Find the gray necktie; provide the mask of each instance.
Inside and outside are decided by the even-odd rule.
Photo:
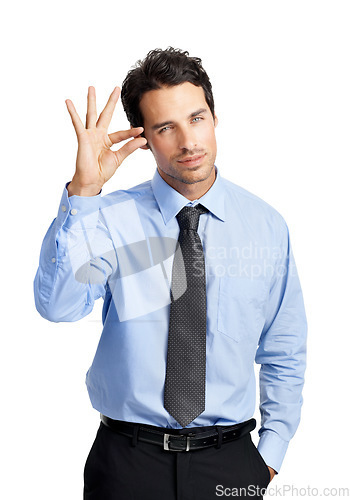
[[[205,410],[206,354],[206,287],[204,254],[201,241],[197,232],[200,215],[209,211],[199,204],[194,207],[185,207],[178,213],[177,218],[180,228],[177,249],[175,253],[172,272],[172,283],[171,287],[172,299],[170,310],[166,376],[164,398],[164,407],[184,428]]]

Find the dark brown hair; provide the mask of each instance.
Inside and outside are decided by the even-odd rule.
[[[214,100],[212,92],[212,87],[208,76],[203,68],[201,59],[194,57],[189,57],[189,52],[169,47],[165,50],[159,49],[155,49],[149,52],[144,60],[139,60],[135,65],[128,73],[122,85],[121,96],[123,107],[129,122],[132,127],[143,126],[143,118],[139,104],[143,94],[149,91],[159,89],[163,86],[168,87],[178,85],[182,83],[189,82],[203,89],[206,101],[214,118]]]

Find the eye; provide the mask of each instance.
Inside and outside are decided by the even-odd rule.
[[[204,119],[201,117],[195,117],[195,119],[194,117],[192,121],[194,122],[197,121]]]
[[[160,134],[170,129],[170,126],[165,126],[167,127],[164,127],[161,129],[159,131]]]

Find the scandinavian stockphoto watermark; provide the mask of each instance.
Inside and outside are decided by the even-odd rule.
[[[318,497],[322,496],[327,497],[350,497],[350,487],[325,487],[321,488],[308,485],[304,487],[298,487],[292,484],[284,484],[280,486],[271,484],[267,488],[263,488],[257,485],[249,485],[246,487],[226,487],[223,485],[217,484],[215,493],[217,497],[234,497],[243,498],[245,497],[250,498],[266,496],[267,497],[285,497],[283,496],[291,497]]]
[[[140,220],[134,200],[128,200],[118,204],[117,208],[113,205],[100,209],[99,216],[102,222],[96,225],[97,214],[91,214],[76,221],[66,233],[69,258],[75,278],[80,283],[92,285],[104,285],[108,283],[120,322],[136,318],[168,306],[171,302],[171,296],[175,301],[187,290],[187,277],[182,252],[177,240],[170,237],[161,237],[153,235],[152,227],[145,227]],[[293,258],[287,255],[286,250],[276,247],[260,245],[251,240],[241,245],[208,245],[204,241],[205,263],[205,272],[210,286],[212,281],[224,278],[230,278],[236,282],[231,286],[239,289],[250,290],[253,299],[254,290],[261,291],[261,282],[270,283],[272,277],[283,278],[296,272]],[[175,258],[177,262],[177,274],[176,287],[172,281],[172,271]],[[203,273],[203,265],[196,265],[196,260],[193,267],[193,274],[197,276]],[[198,264],[201,264],[202,248],[194,248],[198,253]],[[128,223],[132,215],[133,224]]]

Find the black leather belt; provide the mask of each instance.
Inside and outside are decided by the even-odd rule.
[[[191,451],[217,445],[219,440],[222,444],[239,438],[255,429],[257,421],[253,418],[242,423],[231,426],[212,426],[212,429],[201,432],[182,434],[175,434],[167,433],[168,428],[160,428],[152,429],[145,427],[141,424],[136,424],[112,419],[101,414],[101,419],[102,423],[114,431],[129,437],[135,437],[135,427],[138,426],[137,433],[137,439],[144,442],[162,446],[164,450],[171,451]],[[215,430],[220,427],[219,431]],[[189,427],[186,431],[190,431]]]

